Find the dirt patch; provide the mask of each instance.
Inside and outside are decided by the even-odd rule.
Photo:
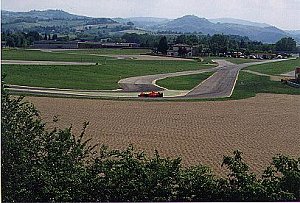
[[[221,164],[223,155],[228,155],[237,149],[242,150],[246,161],[250,164],[252,170],[258,172],[266,168],[274,155],[281,153],[293,156],[300,156],[300,137],[299,133],[300,109],[295,105],[300,103],[300,96],[264,94],[260,94],[256,97],[244,100],[216,102],[145,102],[123,101],[113,101],[32,97],[27,97],[40,111],[45,122],[51,122],[54,115],[58,116],[59,121],[57,125],[61,127],[69,127],[72,123],[74,132],[78,134],[84,121],[91,121],[87,131],[87,136],[92,137],[94,143],[103,143],[113,148],[123,149],[132,143],[137,149],[146,151],[150,155],[156,149],[164,156],[174,157],[181,156],[184,165],[188,166],[202,163],[212,167],[216,173],[222,173]]]

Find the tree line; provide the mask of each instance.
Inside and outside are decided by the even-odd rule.
[[[131,146],[124,150],[112,150],[103,146],[92,145],[84,136],[88,123],[84,124],[82,133],[78,136],[72,135],[72,128],[47,130],[38,112],[32,104],[24,102],[22,98],[11,97],[2,84],[1,105],[1,145],[1,166],[2,184],[1,188],[2,202],[37,202],[60,201],[68,202],[125,201],[133,202],[138,201],[300,201],[300,158],[296,159],[281,155],[274,157],[271,164],[264,172],[261,178],[249,171],[249,166],[244,162],[240,151],[235,151],[232,156],[224,156],[222,166],[228,169],[228,175],[223,178],[216,176],[209,167],[199,165],[187,168],[181,166],[181,158],[173,159],[161,157],[157,151],[152,157],[148,157],[142,152],[137,152]]]
[[[293,38],[289,37],[282,38],[274,44],[268,44],[260,42],[255,41],[251,41],[248,37],[234,36],[219,34],[203,36],[189,35],[178,35],[175,39],[171,40],[167,40],[167,37],[162,37],[157,47],[158,51],[164,54],[166,54],[169,47],[166,45],[171,43],[174,44],[184,44],[192,46],[197,50],[197,53],[207,53],[218,56],[218,55],[226,53],[241,52],[249,56],[252,53],[264,53],[287,52],[297,52],[296,42]]]
[[[161,53],[165,54],[172,44],[186,44],[192,46],[194,46],[198,53],[209,53],[213,55],[217,55],[229,52],[240,52],[248,54],[251,53],[273,53],[277,51],[296,52],[297,50],[296,41],[290,37],[284,37],[274,44],[269,44],[255,41],[251,41],[248,37],[244,37],[235,35],[230,35],[216,34],[211,36],[209,35],[184,34],[178,35],[170,35],[166,36],[147,34],[126,33],[121,36],[110,36],[110,42],[119,42],[138,43],[142,47],[160,51]],[[3,41],[5,41],[7,46],[12,47],[27,47],[33,44],[34,41],[43,40],[54,40],[69,41],[70,39],[68,36],[64,37],[58,37],[56,33],[51,36],[46,34],[42,35],[36,31],[32,31],[27,33],[21,32],[17,33],[3,32],[1,36]],[[85,36],[78,35],[75,39],[80,41],[84,40]],[[101,41],[101,37],[99,38],[96,36],[92,39],[96,41]]]
[[[1,41],[6,43],[4,44],[9,47],[13,47],[26,48],[33,44],[34,41],[45,40],[53,40],[68,41],[69,39],[69,37],[68,36],[62,37],[58,37],[58,35],[57,34],[53,34],[51,35],[46,33],[42,35],[39,32],[35,31],[31,31],[27,33],[25,32],[18,32],[14,33],[8,32],[2,32],[1,35]]]

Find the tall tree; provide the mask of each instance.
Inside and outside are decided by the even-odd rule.
[[[160,40],[158,45],[158,49],[157,47],[158,52],[160,52],[165,55],[167,54],[168,46],[168,42],[166,36],[163,36]]]
[[[57,34],[53,34],[52,39],[53,40],[57,40],[58,38]]]
[[[295,51],[296,49],[296,42],[293,38],[289,37],[284,37],[286,38],[283,38],[276,43],[276,51]]]

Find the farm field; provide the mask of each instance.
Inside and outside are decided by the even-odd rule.
[[[260,94],[253,98],[234,101],[196,102],[147,102],[125,101],[114,101],[37,97],[26,97],[26,99],[34,104],[40,112],[49,129],[54,126],[61,127],[68,127],[72,124],[73,132],[79,135],[83,122],[89,120],[90,124],[86,132],[87,138],[93,138],[92,142],[107,145],[114,149],[123,149],[132,143],[137,150],[142,150],[149,154],[153,154],[156,148],[163,157],[181,157],[184,166],[200,164],[211,166],[217,174],[221,174],[223,170],[221,166],[223,155],[229,155],[236,149],[243,151],[246,162],[250,165],[252,171],[259,172],[267,167],[272,157],[279,153],[299,157],[300,151],[299,126],[300,109],[294,106],[300,102],[300,97],[296,95],[284,95]],[[51,122],[55,115],[58,119],[57,123]]]
[[[87,66],[89,65],[81,66],[54,66],[22,65],[2,65],[2,72],[6,74],[5,82],[9,84],[24,85],[28,86],[43,87],[72,88],[70,89],[104,89],[108,90],[115,89],[119,87],[117,83],[122,78],[152,74],[175,72],[182,71],[204,69],[215,66],[213,65],[208,65],[193,61],[144,61],[122,60],[107,60],[106,63],[97,65]]]

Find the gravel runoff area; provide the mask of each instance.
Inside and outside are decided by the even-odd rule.
[[[54,126],[67,127],[73,126],[73,132],[79,135],[83,122],[89,120],[90,124],[86,132],[87,138],[92,137],[94,143],[106,144],[114,149],[124,149],[130,144],[134,145],[136,149],[145,151],[149,154],[153,154],[156,148],[164,157],[182,157],[183,165],[189,166],[201,163],[212,167],[215,172],[220,174],[224,171],[221,167],[223,155],[230,155],[236,149],[243,151],[245,159],[250,166],[252,171],[260,172],[268,166],[273,156],[280,153],[287,155],[300,157],[300,139],[299,135],[300,109],[298,105],[300,101],[300,95],[290,95],[258,94],[256,97],[243,100],[231,101],[197,102],[164,102],[120,101],[77,99],[37,97],[26,97],[25,99],[33,103],[41,113],[42,117],[49,128]],[[53,116],[57,116],[59,120],[55,125],[52,121]]]

